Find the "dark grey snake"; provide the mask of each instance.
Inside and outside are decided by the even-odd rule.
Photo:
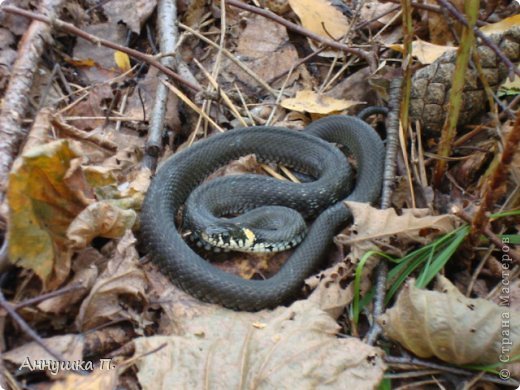
[[[383,174],[384,146],[379,136],[369,125],[357,118],[346,116],[330,116],[314,122],[301,132],[282,128],[263,126],[240,129],[212,136],[170,157],[158,171],[148,190],[141,213],[141,224],[142,237],[154,260],[176,285],[197,298],[240,310],[254,311],[283,304],[298,294],[305,280],[323,261],[333,237],[352,215],[342,200],[373,202],[379,197]],[[321,211],[303,240],[277,274],[266,280],[247,280],[219,270],[195,253],[182,238],[175,224],[176,217],[192,191],[214,170],[241,156],[254,153],[260,161],[278,162],[310,174],[316,181],[299,184],[279,181],[271,178],[248,175],[226,178],[232,184],[234,193],[250,190],[258,199],[271,198],[275,204],[289,206],[308,215]],[[344,153],[330,143],[344,146],[357,163],[357,177],[355,187],[350,194],[351,172]],[[246,179],[246,184],[240,184],[240,179]]]

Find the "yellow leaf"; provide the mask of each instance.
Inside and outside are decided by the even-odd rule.
[[[127,54],[120,51],[115,51],[114,56],[114,58],[115,62],[120,69],[124,72],[128,71],[131,67],[130,60],[129,56]]]
[[[499,22],[487,25],[480,27],[480,31],[488,35],[493,34],[502,33],[506,31],[515,26],[520,25],[520,14],[515,15],[502,20]]]
[[[458,47],[450,46],[446,46],[433,44],[419,39],[412,43],[412,53],[415,58],[422,64],[427,65],[432,63],[446,52],[452,50],[456,50]],[[387,46],[390,48],[401,53],[404,53],[404,48],[402,44],[393,44]]]
[[[307,29],[317,34],[327,38],[337,40],[344,36],[349,30],[349,19],[343,14],[327,0],[289,0],[290,6],[300,19],[303,26]]]
[[[92,191],[86,182],[78,162],[81,153],[67,140],[60,140],[33,148],[21,156],[15,163],[9,178],[7,197],[10,209],[8,238],[9,246],[9,258],[12,263],[33,270],[42,280],[46,289],[56,288],[69,276],[71,252],[65,233],[70,223],[93,197]]]
[[[281,104],[284,108],[295,111],[322,114],[328,114],[334,112],[342,111],[354,105],[362,103],[362,102],[339,99],[319,94],[310,90],[297,91],[295,98],[284,99]]]

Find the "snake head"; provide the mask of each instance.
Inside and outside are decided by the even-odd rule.
[[[250,251],[255,241],[255,234],[250,229],[231,223],[222,223],[219,225],[210,225],[203,229],[201,236],[203,240],[216,247],[223,248],[245,251]]]

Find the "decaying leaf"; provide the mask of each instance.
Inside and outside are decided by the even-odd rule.
[[[313,290],[308,300],[315,302],[319,308],[325,311],[333,318],[338,318],[352,301],[354,297],[354,287],[353,278],[355,266],[349,262],[341,262],[321,272],[306,279],[305,284]],[[364,267],[360,286],[362,295],[370,289],[371,285],[370,275],[378,262],[376,258],[372,257],[366,262]]]
[[[394,209],[377,209],[365,203],[353,202],[347,201],[346,204],[352,212],[354,218],[354,222],[350,229],[350,235],[341,234],[336,237],[337,242],[345,245],[349,245],[354,248],[358,245],[369,243],[388,243],[391,238],[399,238],[401,243],[406,244],[411,242],[416,243],[427,244],[437,235],[450,232],[456,227],[457,219],[452,215],[429,216],[429,209],[403,209],[402,215],[398,215]]]
[[[142,301],[145,296],[145,289],[147,285],[146,277],[141,269],[137,267],[138,263],[138,255],[134,245],[136,241],[131,232],[128,230],[124,237],[119,242],[114,257],[109,261],[105,270],[100,276],[92,288],[89,295],[83,301],[76,319],[77,329],[87,330],[107,322],[123,318],[128,318],[130,315],[129,310],[124,310],[121,305],[124,297],[132,301]]]
[[[38,309],[44,312],[57,314],[76,309],[75,304],[81,301],[88,293],[99,275],[98,265],[107,261],[96,249],[89,247],[81,251],[73,261],[72,268],[74,275],[64,288],[68,286],[78,286],[80,287],[69,292],[46,300],[38,304]]]
[[[246,388],[265,389],[269,388],[288,389],[318,388],[325,384],[333,388],[373,389],[381,380],[384,369],[381,350],[367,345],[354,338],[336,338],[339,327],[333,319],[310,302],[298,301],[288,308],[281,307],[272,312],[250,313],[239,313],[221,309],[208,315],[195,317],[190,320],[190,328],[200,328],[196,333],[189,332],[182,335],[145,337],[135,340],[136,357],[164,345],[161,349],[140,359],[138,363],[138,379],[143,389],[172,388]]]
[[[291,110],[302,112],[321,114],[328,114],[342,111],[354,105],[362,103],[362,102],[339,99],[317,93],[311,90],[302,90],[297,92],[295,97],[285,99],[280,103],[282,107]]]
[[[71,253],[70,244],[66,236],[66,231],[70,223],[93,198],[93,193],[83,176],[78,163],[81,153],[75,143],[65,140],[58,140],[30,150],[21,156],[15,163],[10,176],[7,194],[10,209],[8,237],[9,241],[9,258],[12,263],[33,270],[42,280],[46,289],[51,289],[60,285],[69,274]]]
[[[90,205],[79,214],[71,223],[67,231],[67,238],[72,241],[74,249],[80,249],[86,247],[95,237],[116,238],[122,237],[126,230],[132,228],[137,218],[137,213],[131,209],[124,209],[118,206],[115,201],[101,201]]]
[[[512,310],[506,306],[500,306],[484,299],[471,299],[464,296],[445,277],[438,275],[436,291],[432,291],[416,288],[413,279],[407,282],[400,293],[394,306],[381,316],[379,321],[388,337],[398,342],[419,357],[426,358],[434,356],[446,362],[459,365],[468,364],[490,364],[499,362],[501,356],[514,356],[520,354],[520,313]]]

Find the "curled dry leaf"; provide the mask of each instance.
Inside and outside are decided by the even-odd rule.
[[[141,301],[144,299],[147,282],[144,272],[138,266],[138,255],[134,246],[136,240],[129,230],[118,243],[113,259],[109,261],[105,270],[96,281],[89,294],[82,303],[76,321],[77,327],[83,331],[90,329],[104,323],[124,318],[128,318],[129,315],[121,305],[123,296],[130,301]]]
[[[43,280],[46,289],[52,289],[60,285],[68,276],[70,269],[71,249],[66,234],[69,224],[93,198],[93,194],[77,163],[81,155],[76,143],[66,140],[59,140],[29,150],[17,159],[10,175],[7,196],[10,209],[8,237],[9,245],[9,260],[17,265],[31,269]]]
[[[71,223],[67,231],[67,236],[75,249],[85,248],[95,237],[116,238],[122,237],[126,230],[132,228],[137,218],[137,213],[131,209],[125,209],[118,207],[115,201],[100,201],[89,206],[80,213]]]
[[[374,389],[381,379],[384,371],[381,350],[367,345],[354,338],[337,338],[338,326],[334,320],[310,302],[298,301],[288,308],[279,308],[272,312],[248,313],[239,313],[220,308],[211,314],[197,316],[190,319],[190,328],[199,330],[186,333],[182,336],[165,336],[143,337],[135,340],[136,357],[165,345],[153,354],[143,356],[138,362],[138,379],[143,389],[172,388],[212,388],[299,389],[318,388],[326,384],[332,388]]]
[[[287,109],[302,112],[321,114],[328,114],[343,111],[352,106],[363,103],[363,102],[338,99],[317,93],[311,90],[302,90],[297,92],[295,97],[285,99],[281,102],[281,106]]]
[[[382,245],[386,245],[390,243],[390,239],[397,238],[404,244],[411,243],[415,243],[428,244],[436,235],[447,233],[455,229],[458,220],[452,215],[429,216],[429,209],[403,209],[402,215],[397,215],[394,209],[379,210],[365,203],[353,202],[345,202],[352,212],[354,220],[354,222],[350,228],[350,235],[345,234],[341,234],[336,237],[336,241],[341,244],[348,245],[354,250],[358,247],[364,251],[367,243],[371,243],[370,248],[375,243]]]
[[[388,337],[396,341],[421,358],[428,358],[434,356],[446,362],[459,365],[468,364],[494,364],[506,355],[511,357],[520,354],[520,313],[512,310],[506,306],[500,306],[484,299],[471,299],[464,296],[444,276],[437,276],[437,292],[416,288],[413,279],[406,284],[400,293],[394,306],[381,316],[379,321]]]

